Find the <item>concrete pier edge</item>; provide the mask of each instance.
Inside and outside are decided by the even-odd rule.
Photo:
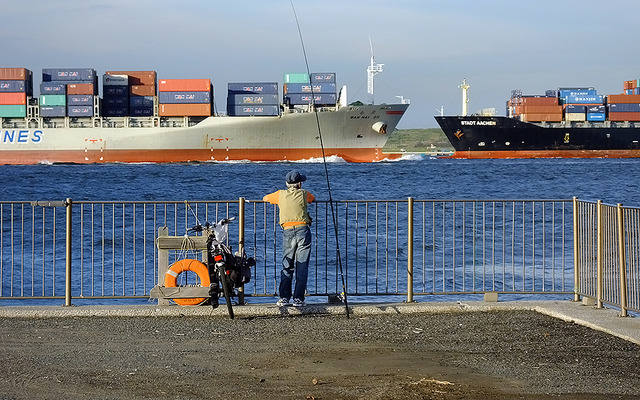
[[[619,310],[608,308],[597,309],[579,302],[565,301],[511,301],[495,302],[469,301],[467,302],[424,302],[402,303],[350,303],[349,307],[351,318],[362,318],[368,315],[426,313],[480,312],[499,311],[534,311],[569,322],[585,326],[620,338],[627,341],[640,345],[640,319],[632,317],[620,317]],[[179,317],[202,316],[227,318],[227,307],[223,303],[215,310],[208,306],[185,307],[174,305],[167,306],[149,305],[123,305],[43,306],[0,306],[0,318],[58,318],[81,317]],[[278,307],[274,304],[250,304],[234,307],[235,318],[331,315],[345,315],[344,304],[335,304],[312,303],[303,308],[287,307]]]

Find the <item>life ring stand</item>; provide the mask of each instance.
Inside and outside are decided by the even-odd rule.
[[[192,259],[184,259],[176,262],[168,269],[165,275],[164,287],[177,287],[177,277],[182,273],[188,271],[196,273],[200,281],[200,286],[205,287],[209,287],[211,282],[208,269],[205,264],[198,260]],[[205,302],[209,298],[174,298],[173,301],[177,304],[183,306],[188,306],[199,305]]]

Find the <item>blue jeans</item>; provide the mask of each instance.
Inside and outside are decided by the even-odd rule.
[[[283,256],[281,276],[279,290],[280,298],[291,299],[292,283],[293,277],[295,272],[295,287],[293,295],[294,299],[304,300],[304,295],[306,290],[308,273],[308,266],[311,249],[311,232],[309,226],[303,225],[283,230]]]

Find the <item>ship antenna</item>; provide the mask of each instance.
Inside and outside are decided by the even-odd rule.
[[[367,91],[371,96],[372,100],[372,104],[375,104],[374,95],[374,76],[380,72],[382,72],[384,64],[379,64],[375,63],[375,60],[373,50],[372,42],[370,36],[369,38],[371,53],[371,60],[370,64],[367,68],[367,78],[368,76],[367,85]]]
[[[339,267],[341,277],[342,289],[341,297],[344,302],[347,319],[350,315],[347,299],[347,293],[341,258],[341,253],[339,245],[339,237],[337,228],[337,224],[333,201],[328,169],[322,135],[317,108],[315,106],[315,96],[312,84],[311,87],[311,93],[317,129],[321,148],[327,186],[329,197],[329,201],[334,229],[334,231],[336,246],[337,260]],[[293,0],[290,0],[298,31],[306,66],[307,73],[310,78],[311,75],[309,65],[300,25],[294,5]]]

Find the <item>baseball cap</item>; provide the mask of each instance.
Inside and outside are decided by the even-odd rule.
[[[301,174],[296,170],[292,170],[287,173],[286,178],[286,183],[292,183],[290,184],[307,181],[306,180],[306,176],[302,174]]]

